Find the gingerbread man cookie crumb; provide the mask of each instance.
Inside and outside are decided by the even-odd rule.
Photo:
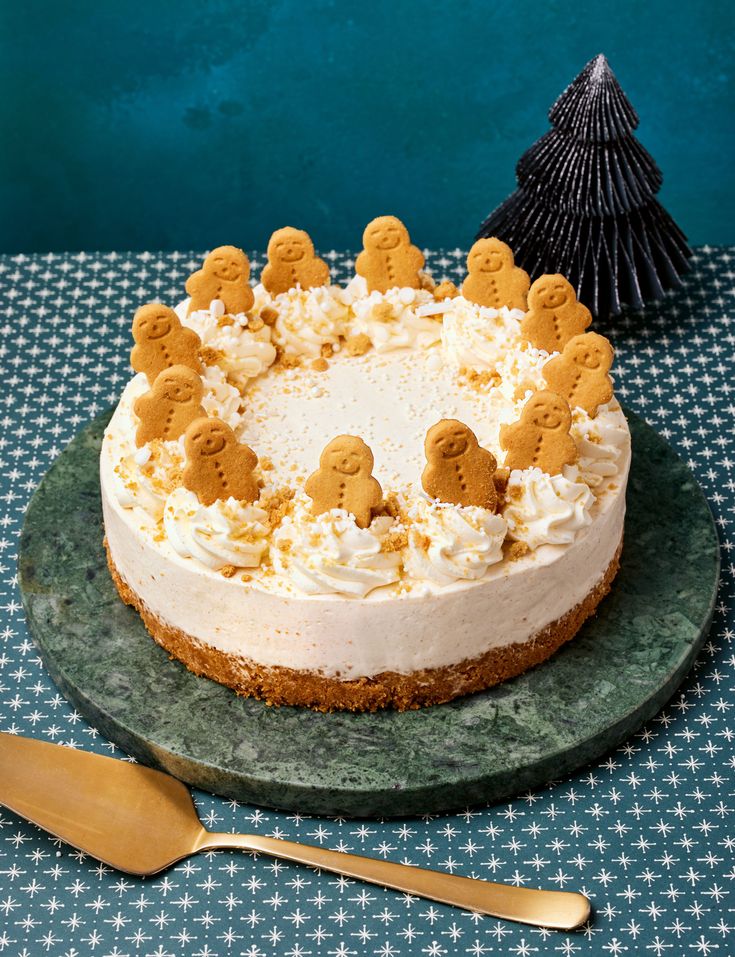
[[[436,286],[433,291],[433,296],[436,301],[441,301],[458,297],[460,295],[460,291],[454,283],[449,280],[444,280]]]
[[[373,345],[368,335],[364,333],[360,333],[347,339],[345,343],[345,348],[348,355],[355,357],[366,354]]]
[[[520,541],[508,542],[506,554],[509,561],[517,561],[529,554],[531,550],[526,542]]]

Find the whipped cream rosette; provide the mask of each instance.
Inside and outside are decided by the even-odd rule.
[[[376,588],[398,581],[401,562],[401,554],[383,549],[388,533],[396,531],[396,524],[391,517],[376,517],[366,529],[358,527],[353,516],[343,509],[333,509],[319,516],[313,516],[306,501],[300,501],[291,515],[286,517],[274,534],[271,555],[274,568],[300,591],[309,595],[337,593],[342,595],[363,597]]]
[[[405,570],[412,578],[428,580],[439,585],[447,585],[460,580],[476,580],[483,577],[489,567],[502,560],[502,546],[508,526],[502,516],[476,506],[461,506],[419,498],[408,510],[408,545],[404,559]]]
[[[506,492],[507,504],[503,514],[507,523],[510,537],[526,544],[532,551],[543,545],[567,545],[573,543],[580,530],[591,524],[592,520],[591,510],[595,499],[588,486],[580,480],[576,467],[566,467],[563,474],[549,475],[535,467],[511,472]]]
[[[198,310],[187,315],[189,303],[188,298],[178,305],[175,310],[182,323],[200,336],[206,365],[220,367],[230,382],[242,391],[249,380],[261,374],[276,360],[276,350],[271,341],[271,328],[261,322],[256,330],[249,328],[249,317],[242,314],[238,316],[225,316],[223,304],[218,300],[213,301],[208,310]]]
[[[178,440],[152,443],[141,449],[122,455],[114,469],[115,483],[115,491],[119,502],[124,508],[140,509],[156,522],[162,517],[166,498],[172,488],[176,487],[180,480],[185,461],[183,442]]]
[[[468,369],[479,372],[495,372],[498,366],[511,350],[517,349],[520,344],[520,321],[524,314],[517,309],[511,310],[506,308],[494,309],[478,305],[459,296],[449,301],[449,307],[444,315],[441,336],[444,351],[453,366],[458,369]]]
[[[112,472],[114,493],[123,508],[139,510],[155,522],[161,518],[166,497],[173,488],[180,484],[185,459],[182,441],[155,441],[137,449],[135,442],[137,419],[133,411],[134,401],[150,389],[146,376],[140,373],[131,380],[118,406],[116,414],[119,420],[119,428],[107,432],[106,439],[110,446],[114,464]]]
[[[255,288],[255,309],[261,311],[267,308],[273,309],[277,314],[273,328],[273,341],[288,355],[316,358],[321,356],[323,346],[339,346],[340,338],[344,333],[348,316],[348,310],[341,297],[341,290],[334,286],[320,286],[307,289],[296,287],[272,297],[260,283]]]
[[[598,408],[596,416],[592,418],[582,409],[574,409],[571,433],[576,441],[579,452],[579,470],[582,480],[593,490],[601,489],[620,472],[621,463],[628,457],[630,446],[630,436],[624,414],[616,402],[614,405],[603,405]]]
[[[269,529],[268,514],[255,504],[244,504],[232,498],[216,501],[210,506],[201,505],[196,494],[180,486],[167,497],[163,515],[163,524],[170,546],[183,558],[194,558],[210,569],[219,569],[228,565],[245,568],[252,568],[258,565],[268,546],[267,539]]]
[[[216,416],[221,419],[233,429],[237,430],[242,420],[242,397],[238,388],[231,384],[222,368],[218,366],[205,366],[202,376],[204,388],[202,405],[208,415]]]
[[[376,351],[380,353],[398,349],[415,347],[425,348],[438,343],[441,337],[443,306],[435,302],[432,293],[424,289],[402,288],[392,288],[383,293],[376,291],[368,293],[366,280],[357,275],[344,291],[344,298],[350,307],[349,336],[366,335]]]
[[[548,353],[538,349],[521,340],[504,354],[498,363],[495,370],[499,379],[497,388],[508,404],[508,408],[512,407],[516,416],[532,393],[546,389],[547,385],[543,376],[543,367],[550,357]]]

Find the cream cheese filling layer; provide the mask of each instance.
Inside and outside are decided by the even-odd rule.
[[[407,674],[419,669],[441,667],[480,656],[488,649],[525,641],[579,604],[601,579],[621,541],[625,508],[625,488],[629,459],[627,451],[618,476],[594,502],[591,524],[581,529],[572,545],[545,545],[517,560],[492,564],[481,579],[434,586],[428,582],[403,592],[398,584],[376,589],[364,598],[328,595],[285,594],[266,590],[254,580],[244,583],[240,576],[227,578],[190,558],[182,558],[165,538],[156,540],[150,517],[140,510],[123,508],[115,495],[113,464],[109,438],[102,447],[101,480],[105,529],[112,558],[123,579],[160,620],[228,654],[238,655],[263,665],[295,668],[344,679],[391,671]]]

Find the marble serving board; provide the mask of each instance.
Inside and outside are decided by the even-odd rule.
[[[189,672],[151,640],[135,611],[121,603],[105,565],[97,456],[110,411],[89,424],[56,460],[30,502],[21,540],[20,581],[28,623],[50,675],[76,708],[102,733],[140,761],[166,771],[199,788],[242,801],[307,813],[354,816],[413,815],[502,800],[565,775],[606,753],[634,732],[664,704],[684,677],[708,632],[719,574],[719,546],[709,508],[690,471],[663,440],[638,416],[628,413],[634,445],[622,566],[611,593],[576,638],[543,665],[494,689],[445,704],[407,713],[323,714],[296,708],[272,708]]]

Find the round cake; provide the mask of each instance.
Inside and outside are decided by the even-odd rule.
[[[398,245],[384,216],[367,227],[355,277],[346,287],[333,286],[306,233],[287,229],[274,234],[260,284],[250,288],[247,256],[233,247],[219,247],[187,283],[188,297],[174,309],[148,303],[134,317],[132,365],[138,372],[126,386],[105,434],[101,455],[101,489],[109,567],[122,599],[136,608],[154,639],[192,671],[269,702],[332,710],[406,709],[443,702],[506,680],[545,660],[575,634],[611,587],[621,551],[631,437],[607,375],[613,352],[604,338],[587,330],[591,318],[562,277],[540,277],[531,286],[503,243],[485,239],[473,247],[461,291],[447,281],[436,286],[401,223]]]

